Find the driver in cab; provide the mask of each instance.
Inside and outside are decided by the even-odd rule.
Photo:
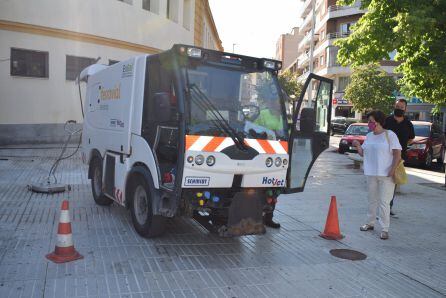
[[[276,136],[283,136],[284,129],[284,125],[282,112],[277,97],[270,96],[263,99],[260,105],[260,111],[258,117],[254,120],[254,124],[265,128],[268,135],[268,139],[277,140]]]

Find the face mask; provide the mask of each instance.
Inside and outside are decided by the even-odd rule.
[[[400,109],[394,109],[394,115],[398,117],[400,117],[404,116],[404,112],[405,114],[404,110]]]
[[[368,125],[368,127],[370,131],[374,131],[376,127],[376,123],[374,122],[369,122]]]

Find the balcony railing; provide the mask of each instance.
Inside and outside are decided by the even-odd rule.
[[[347,31],[349,32],[336,32],[328,33],[327,36],[328,39],[335,39],[348,37],[351,33],[351,31]]]
[[[328,7],[328,10],[329,12],[343,10],[354,8],[360,8],[361,4],[361,1],[356,1],[353,5],[349,6],[345,6],[331,5]]]
[[[359,8],[360,6],[361,5],[346,6],[342,6],[332,5],[328,7],[328,11],[331,12],[336,11],[349,9],[354,8]]]

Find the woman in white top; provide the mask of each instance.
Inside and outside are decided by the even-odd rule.
[[[367,115],[369,128],[371,132],[368,133],[362,147],[357,140],[353,142],[353,146],[355,146],[359,154],[364,157],[364,173],[367,177],[368,187],[368,202],[369,206],[367,215],[368,219],[366,224],[360,227],[361,231],[373,230],[376,218],[376,209],[379,208],[379,222],[382,228],[380,238],[385,240],[389,238],[390,210],[390,201],[392,200],[393,192],[395,187],[394,180],[395,171],[401,159],[401,146],[395,133],[389,130],[383,128],[386,116],[380,111],[372,111]]]

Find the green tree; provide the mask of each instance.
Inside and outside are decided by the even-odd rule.
[[[412,0],[361,0],[361,7],[368,10],[359,20],[353,28],[353,32],[348,38],[340,39],[335,43],[339,48],[338,58],[342,65],[352,64],[356,66],[379,61],[383,59],[389,59],[389,53],[396,50],[395,60],[402,62],[395,70],[404,76],[399,82],[403,95],[419,97],[425,101],[440,105],[444,105],[446,101],[446,0],[424,0],[420,1]],[[353,5],[356,0],[338,0],[338,5]]]
[[[355,110],[361,112],[374,109],[378,109],[386,113],[390,113],[394,104],[394,98],[392,94],[397,88],[397,84],[393,78],[387,75],[384,71],[380,69],[378,64],[369,64],[367,65],[357,66],[353,67],[351,78],[351,81],[348,85],[345,91],[344,97],[352,103]]]
[[[303,87],[303,84],[297,81],[297,74],[293,73],[289,71],[286,71],[279,75],[279,82],[281,86],[286,93],[291,99],[291,100],[296,101],[299,97]]]

